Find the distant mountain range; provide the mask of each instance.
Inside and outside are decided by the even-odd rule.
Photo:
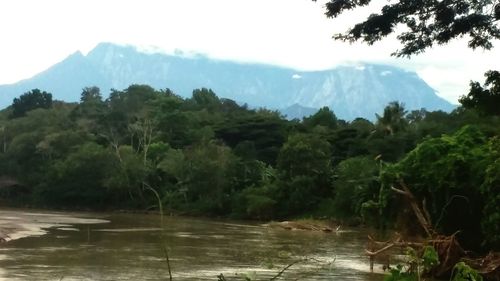
[[[213,89],[219,97],[229,98],[252,107],[263,107],[280,110],[290,118],[298,118],[312,114],[321,107],[328,106],[340,118],[350,120],[357,117],[362,117],[373,120],[376,113],[380,113],[390,101],[402,101],[408,110],[419,109],[451,111],[455,106],[436,95],[435,91],[413,72],[409,72],[392,66],[371,64],[365,64],[354,66],[341,66],[333,69],[321,71],[301,71],[272,65],[241,63],[211,59],[203,56],[189,57],[140,52],[134,47],[117,45],[109,43],[101,43],[86,55],[76,52],[57,64],[31,78],[7,85],[0,85],[0,109],[10,105],[14,97],[35,88],[51,92],[55,99],[71,102],[78,101],[83,87],[94,85],[100,87],[103,94],[107,95],[112,88],[121,90],[132,84],[147,84],[157,89],[169,88],[183,97],[190,97],[193,89],[203,87]]]

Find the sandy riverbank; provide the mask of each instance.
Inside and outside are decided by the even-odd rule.
[[[89,218],[84,215],[74,214],[69,214],[53,212],[9,209],[0,209],[0,242],[7,242],[13,240],[31,236],[38,236],[46,234],[49,228],[56,228],[71,227],[76,224],[93,224],[106,223],[110,221],[102,219]]]

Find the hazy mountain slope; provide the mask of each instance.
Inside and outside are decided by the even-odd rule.
[[[298,104],[294,104],[290,106],[280,110],[283,115],[288,119],[290,120],[295,119],[301,119],[301,118],[310,116],[314,114],[318,111],[319,108],[315,108],[305,107]]]
[[[14,84],[0,86],[0,108],[3,108],[11,104],[13,99],[32,89],[37,88],[51,92],[54,98],[71,102],[79,100],[81,89],[85,86],[97,84],[104,86],[106,85],[106,80],[100,76],[93,64],[88,61],[89,60],[78,51],[68,57],[63,61],[38,74],[33,77]]]
[[[405,71],[395,67],[383,65],[365,65],[356,67],[340,67],[330,71],[303,73],[293,97],[292,102],[308,107],[318,108],[327,104],[339,116],[349,118],[362,117],[373,119],[373,113],[378,112],[388,103],[395,100],[403,102],[408,109],[426,108],[430,110],[450,110],[454,107],[443,99],[437,96],[432,88],[425,83],[416,73]]]
[[[220,96],[228,98],[258,106],[265,106],[277,108],[287,104],[286,97],[283,92],[290,93],[293,70],[273,66],[254,64],[243,64],[226,61],[212,60],[205,57],[186,58],[160,54],[148,54],[138,53],[133,47],[119,47],[109,44],[101,44],[88,54],[88,59],[101,70],[101,72],[111,84],[112,87],[119,89],[126,87],[131,83],[142,83],[150,85],[156,88],[170,88],[182,96],[189,97],[193,89],[202,87],[211,88]]]
[[[308,108],[303,114],[309,114],[312,108],[328,106],[341,118],[350,119],[361,117],[373,119],[376,112],[380,112],[387,103],[396,100],[404,102],[409,110],[425,107],[429,110],[451,110],[453,106],[435,94],[434,90],[415,74],[394,67],[381,65],[345,66],[329,70],[304,72],[286,68],[259,64],[245,64],[199,57],[190,58],[161,54],[148,54],[139,52],[134,48],[101,43],[86,56],[78,52],[43,72],[33,77],[14,84],[0,86],[0,108],[10,105],[13,98],[34,88],[39,88],[53,93],[55,98],[67,101],[78,101],[82,87],[95,85],[100,87],[105,96],[111,88],[122,89],[133,83],[150,85],[156,89],[169,88],[184,97],[189,97],[193,89],[203,87],[211,88],[221,97],[229,98],[253,106],[263,106],[274,109],[284,109],[295,105]],[[300,113],[293,113],[294,117],[300,117]]]

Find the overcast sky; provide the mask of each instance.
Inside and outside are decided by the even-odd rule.
[[[363,62],[387,63],[415,71],[443,97],[455,104],[460,95],[466,94],[470,79],[483,81],[483,74],[486,70],[498,68],[500,60],[500,42],[496,42],[497,48],[491,51],[469,51],[464,41],[458,41],[444,47],[437,48],[410,59],[398,59],[390,57],[390,53],[398,48],[398,42],[390,38],[372,46],[359,44],[351,45],[330,39],[333,34],[345,30],[348,24],[365,17],[377,8],[371,7],[356,11],[337,19],[327,19],[324,15],[323,1],[313,2],[309,0],[43,0],[1,0],[0,5],[0,84],[11,83],[33,76],[78,50],[85,54],[101,41],[136,45],[146,48],[155,47],[162,52],[171,53],[178,50],[188,53],[201,53],[215,58],[251,62],[261,62],[293,67],[300,70],[314,70],[330,68],[340,64]],[[387,0],[373,0],[383,5]]]

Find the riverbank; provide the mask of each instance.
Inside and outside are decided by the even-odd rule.
[[[57,228],[70,227],[75,224],[93,224],[108,223],[109,221],[102,219],[89,218],[81,217],[81,215],[75,216],[55,212],[41,211],[22,211],[14,209],[8,209],[4,210],[0,210],[0,241],[5,242],[31,236],[40,236],[46,234],[48,229],[53,228]]]

